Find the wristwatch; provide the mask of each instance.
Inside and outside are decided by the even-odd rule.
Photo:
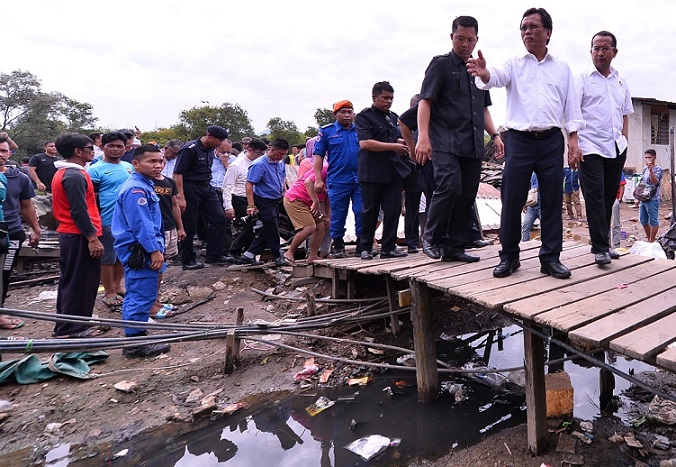
[[[491,135],[491,140],[494,140],[496,137],[501,136],[500,133],[495,133]]]

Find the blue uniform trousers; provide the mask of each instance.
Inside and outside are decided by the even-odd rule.
[[[329,206],[331,210],[330,229],[330,235],[332,239],[342,239],[346,233],[345,224],[351,200],[355,221],[355,233],[357,237],[361,237],[362,232],[361,219],[363,203],[360,186],[357,182],[349,183],[337,183],[333,182],[328,185]]]
[[[150,310],[157,298],[159,283],[159,271],[154,271],[149,268],[145,267],[139,270],[131,269],[125,265],[125,284],[126,292],[122,306],[122,318],[125,320],[147,323],[149,318]],[[133,336],[143,333],[144,329],[132,328],[124,328],[125,336]]]

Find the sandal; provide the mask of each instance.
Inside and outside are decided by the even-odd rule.
[[[102,302],[110,308],[115,308],[121,306],[123,302],[123,299],[119,296],[115,295],[117,296],[111,297],[103,297]]]
[[[0,324],[0,329],[7,330],[13,330],[21,328],[25,324],[24,321],[17,318],[13,318],[4,317],[0,318],[0,319],[7,320],[4,324]]]
[[[54,335],[52,336],[58,339],[66,339],[87,338],[95,338],[100,336],[105,333],[103,330],[93,327],[91,327],[77,333],[66,335]]]
[[[163,307],[159,309],[157,313],[153,316],[150,316],[150,318],[157,319],[165,319],[174,316],[175,313],[171,310],[163,306]]]

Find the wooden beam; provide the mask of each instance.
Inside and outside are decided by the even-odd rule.
[[[235,335],[235,331],[231,330],[227,332],[226,343],[226,352],[224,373],[229,374],[233,373],[234,369],[234,357]]]
[[[315,294],[312,292],[306,292],[306,295],[308,316],[314,316],[316,315],[316,311]]]
[[[418,390],[418,401],[423,402],[430,402],[438,398],[440,387],[436,359],[435,331],[433,325],[430,291],[426,285],[411,278],[410,287],[412,297],[411,312],[416,363],[416,375]]]
[[[397,336],[400,332],[399,320],[397,311],[395,310],[399,309],[398,296],[395,285],[394,280],[390,275],[385,276],[389,309],[391,313],[391,326],[393,335]]]
[[[399,307],[407,307],[411,305],[411,293],[410,289],[406,289],[398,291],[398,299]]]
[[[544,374],[545,351],[543,339],[524,328],[524,344],[526,391],[528,448],[531,454],[536,456],[542,454],[547,446],[547,438],[548,430],[546,422],[546,396]]]
[[[240,358],[239,353],[240,355],[241,339],[239,338],[235,338],[233,346],[233,358],[236,364],[240,362]],[[244,309],[243,307],[238,307],[236,311],[236,327],[240,327],[243,323],[243,319]]]

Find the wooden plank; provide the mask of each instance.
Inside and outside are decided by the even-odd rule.
[[[650,275],[646,281],[639,280],[629,284],[623,288],[617,288],[599,293],[594,296],[561,306],[537,315],[535,319],[540,324],[564,331],[568,331],[589,323],[623,308],[643,301],[648,298],[663,292],[672,288],[676,282],[676,269],[671,269],[656,275]],[[646,266],[653,265],[646,262]]]
[[[406,289],[398,291],[398,301],[399,307],[407,307],[411,305],[411,293],[410,289]]]
[[[390,276],[386,276],[386,284],[388,301],[389,309],[391,313],[391,325],[392,331],[395,336],[399,335],[400,331],[399,320],[398,314],[395,310],[399,309],[398,298],[395,281]]]
[[[563,306],[613,289],[620,283],[630,284],[644,278],[650,277],[655,274],[667,270],[673,266],[670,262],[653,260],[630,268],[631,274],[611,274],[580,283],[554,290],[544,294],[509,303],[504,306],[504,311],[526,319],[532,319],[539,314],[559,306]],[[562,280],[563,285],[567,282]]]
[[[363,261],[363,266],[356,271],[362,274],[390,274],[395,271],[404,270],[419,266],[435,263],[435,260],[430,259],[425,255],[416,255],[413,257],[409,256],[405,258],[397,259],[390,259],[384,262],[380,262],[372,266],[370,261]]]
[[[657,364],[662,367],[672,371],[676,372],[676,347],[672,347],[657,355],[656,360]]]
[[[622,309],[613,314],[571,331],[569,335],[570,339],[594,347],[606,346],[610,340],[656,320],[664,316],[676,311],[676,288],[672,288],[656,296],[651,297],[640,303]]]
[[[561,280],[542,275],[538,270],[527,270],[499,280],[504,286],[497,289],[488,284],[486,289],[481,289],[470,292],[456,290],[455,293],[465,293],[469,299],[479,304],[493,309],[497,309],[510,302],[542,294],[561,287]],[[577,267],[581,264],[588,263],[585,257],[578,257],[566,262],[567,266],[575,270],[570,279],[565,281],[567,285],[571,285],[627,269],[641,263],[653,260],[649,258],[635,255],[629,255],[621,261],[614,261],[609,265],[603,268],[599,268],[595,266],[583,267]]]
[[[630,333],[619,337],[609,342],[610,348],[628,356],[639,359],[643,361],[647,361],[655,355],[665,349],[668,345],[676,340],[676,333],[673,332],[676,327],[676,314],[671,314]]]
[[[426,285],[411,278],[409,283],[412,296],[411,315],[416,363],[416,373],[418,400],[422,402],[430,402],[438,398],[440,387],[436,359],[436,352],[435,335],[430,294]]]
[[[527,417],[527,434],[529,451],[536,456],[542,454],[547,447],[548,431],[546,416],[546,400],[544,372],[545,353],[543,339],[524,328],[524,345]]]

